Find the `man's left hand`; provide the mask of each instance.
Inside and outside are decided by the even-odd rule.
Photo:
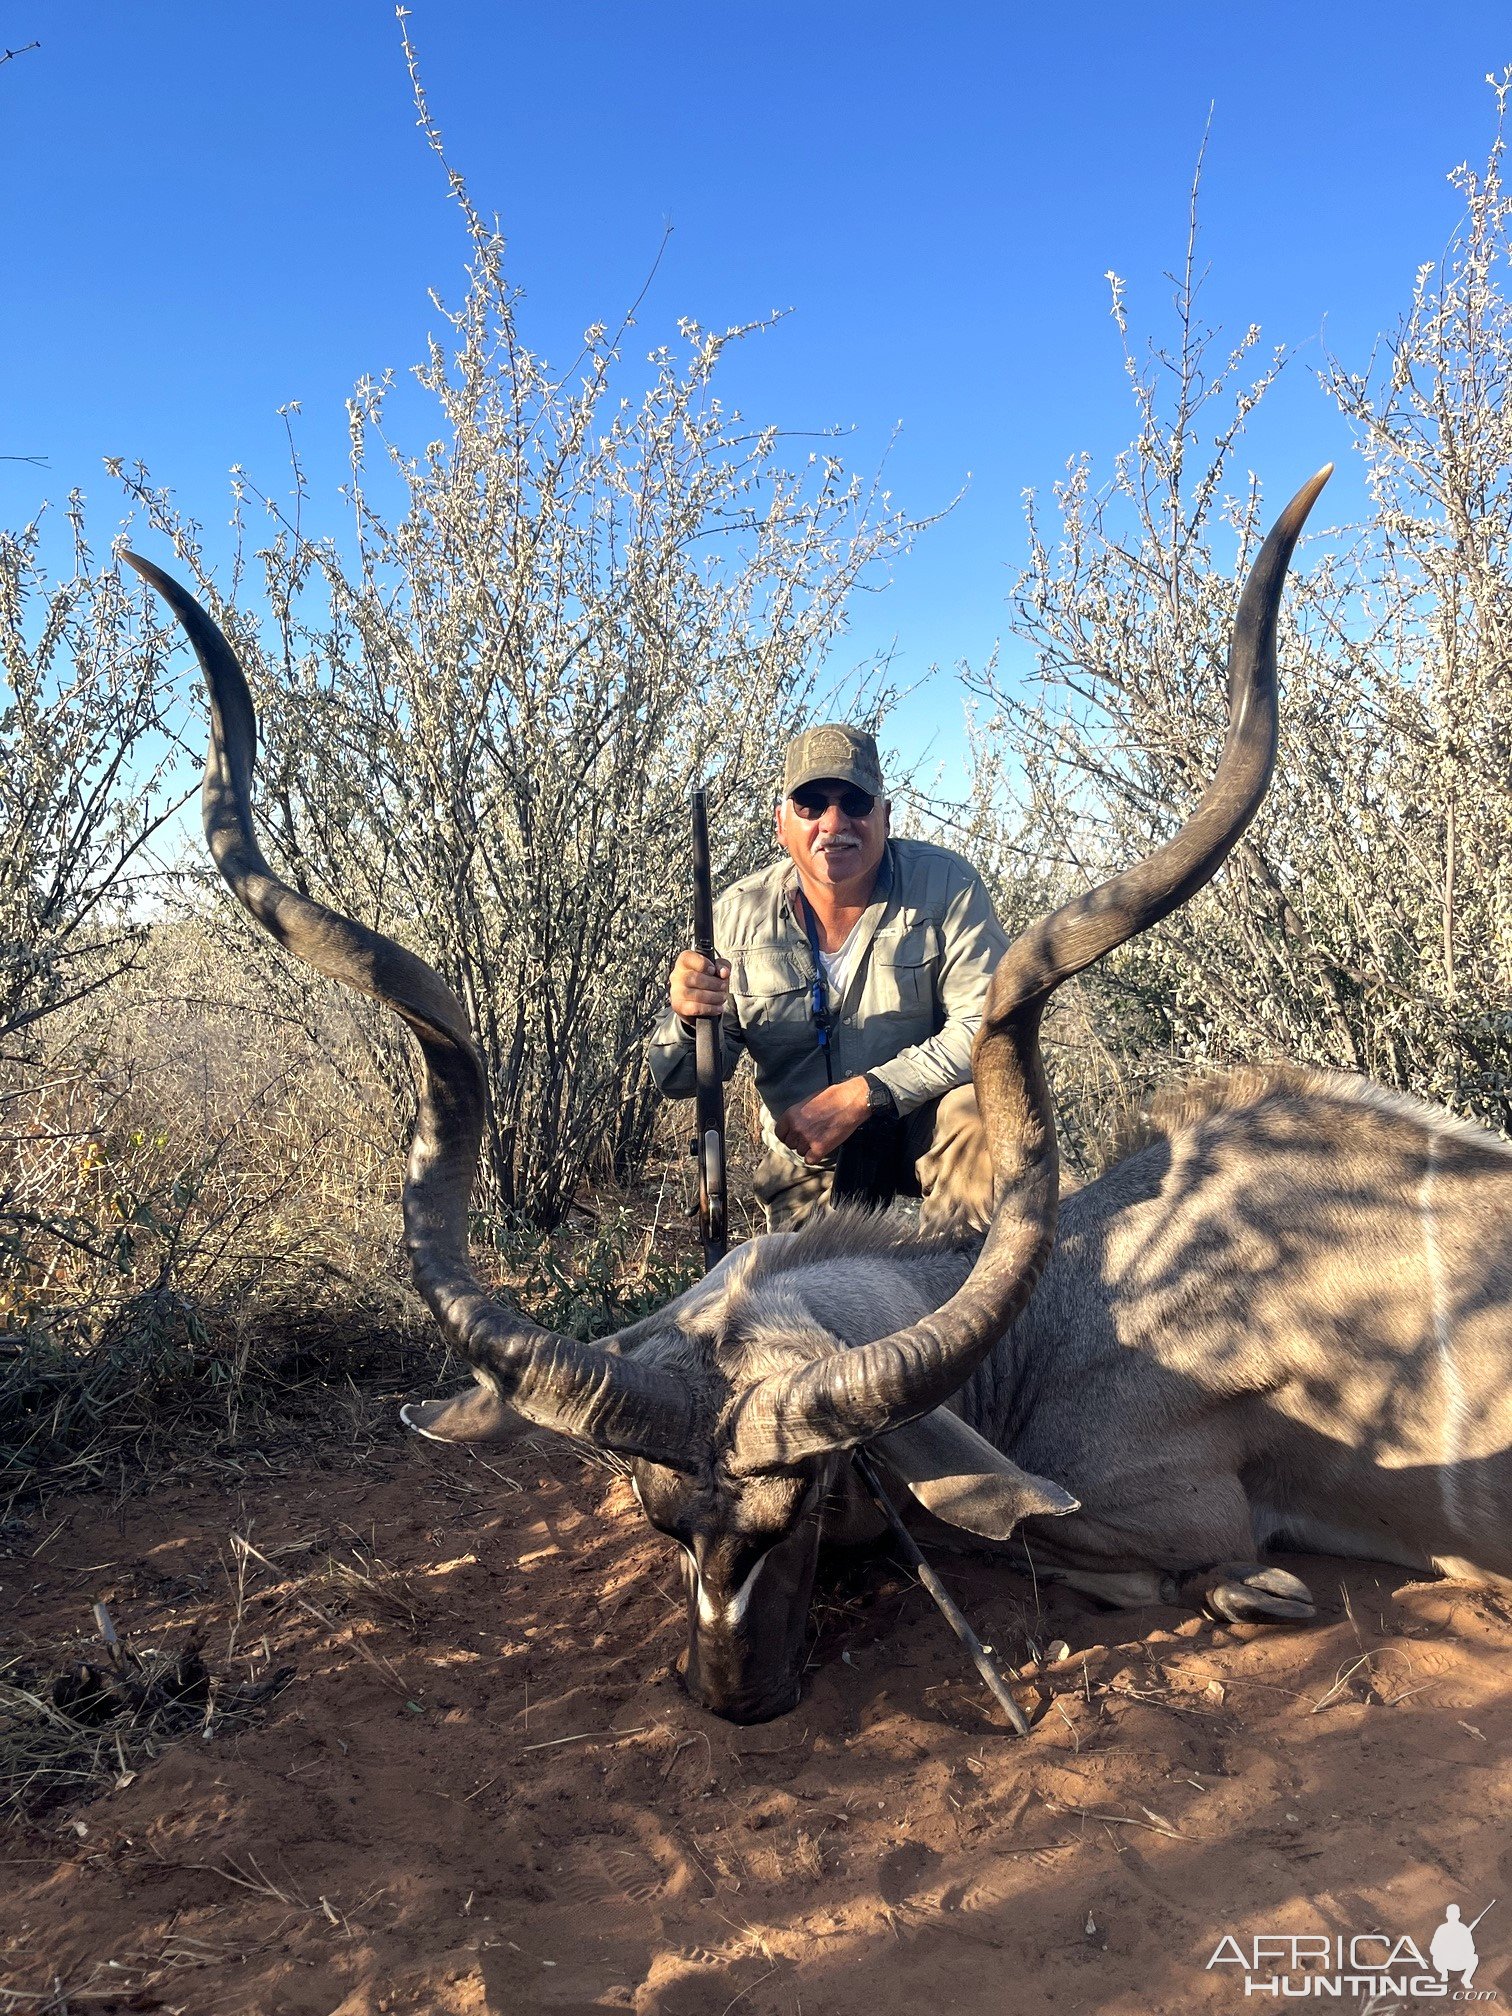
[[[869,1108],[869,1088],[864,1077],[857,1076],[825,1089],[785,1111],[774,1122],[777,1138],[811,1164],[821,1162],[834,1153],[867,1119]]]

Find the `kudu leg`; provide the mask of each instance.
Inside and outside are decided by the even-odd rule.
[[[1167,1482],[1158,1497],[1135,1495],[1131,1503],[1126,1478],[1118,1509],[1098,1507],[1099,1489],[1078,1481],[1083,1509],[1051,1526],[1032,1522],[1023,1537],[1034,1569],[1118,1610],[1162,1603],[1185,1603],[1220,1621],[1272,1623],[1310,1619],[1316,1611],[1307,1585],[1285,1569],[1258,1561],[1251,1509],[1241,1484],[1232,1474],[1196,1478],[1197,1450],[1170,1465],[1170,1475],[1180,1481],[1174,1491]]]

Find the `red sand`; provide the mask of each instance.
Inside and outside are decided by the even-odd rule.
[[[877,1561],[839,1566],[821,1590],[821,1632],[801,1709],[759,1729],[726,1726],[689,1704],[673,1672],[684,1631],[673,1550],[644,1527],[625,1482],[525,1433],[486,1457],[395,1441],[364,1465],[275,1476],[233,1492],[163,1487],[114,1511],[100,1498],[61,1502],[0,1560],[12,1641],[46,1659],[87,1634],[97,1597],[139,1645],[201,1634],[210,1664],[234,1681],[292,1661],[298,1673],[254,1727],[178,1742],[126,1784],[7,1837],[0,1976],[15,2010],[336,2016],[631,2010],[653,2016],[876,2016],[1096,2010],[1119,2016],[1280,2006],[1244,1992],[1239,1968],[1206,1965],[1224,1934],[1404,1932],[1426,1947],[1450,1900],[1471,1920],[1489,1901],[1475,1990],[1512,1987],[1512,1889],[1505,1668],[1512,1616],[1503,1597],[1316,1558],[1300,1564],[1326,1614],[1316,1629],[1227,1628],[1168,1609],[1114,1615],[1023,1580],[981,1556],[940,1563],[979,1630],[1015,1665],[1065,1639],[1072,1654],[1020,1693],[1037,1718],[1027,1743],[1000,1732],[946,1625],[901,1572]],[[248,1558],[234,1657],[234,1531],[274,1565]]]

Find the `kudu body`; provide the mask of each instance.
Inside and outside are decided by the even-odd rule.
[[[1259,1555],[1277,1543],[1479,1579],[1512,1578],[1512,1148],[1498,1137],[1355,1077],[1280,1067],[1241,1070],[1157,1103],[1142,1141],[1100,1179],[1062,1201],[1056,1246],[1026,1307],[949,1406],[983,1443],[947,1429],[937,1450],[919,1450],[919,1429],[881,1439],[874,1450],[934,1513],[988,1539],[1007,1540],[1035,1569],[1119,1606],[1183,1599],[1234,1622],[1310,1616],[1306,1586]],[[808,1324],[859,1343],[953,1293],[970,1269],[971,1254],[921,1242],[900,1219],[838,1212],[799,1233],[760,1237],[622,1341],[675,1337],[693,1360],[715,1347],[750,1354]],[[831,1537],[857,1539],[877,1530],[861,1493],[832,1491],[826,1517]],[[1048,1476],[1080,1502],[1068,1515],[1036,1514],[1022,1479]],[[738,1561],[715,1586],[743,1592]]]
[[[1512,1149],[1498,1137],[1358,1078],[1283,1067],[1243,1070],[1157,1105],[1146,1142],[1062,1206],[1057,1246],[1029,1306],[960,1397],[966,1419],[1023,1465],[1046,1471],[1082,1500],[1082,1511],[1028,1541],[1035,1559],[1107,1601],[1140,1602],[1180,1594],[1233,1619],[1311,1614],[1306,1590],[1292,1577],[1250,1566],[1268,1544],[1365,1557],[1482,1580],[1512,1577]]]
[[[669,1308],[598,1346],[543,1331],[481,1288],[466,1257],[466,1214],[483,1119],[482,1070],[457,1000],[422,960],[282,884],[258,851],[250,810],[256,722],[236,659],[209,618],[169,576],[136,561],[184,622],[210,684],[212,729],[203,800],[210,849],[239,900],[295,955],[393,1006],[415,1034],[422,1060],[417,1123],[403,1205],[416,1285],[480,1383],[465,1396],[405,1411],[413,1427],[444,1440],[494,1433],[507,1405],[528,1420],[626,1454],[648,1519],[684,1548],[689,1602],[688,1686],[709,1707],[741,1721],[777,1714],[797,1701],[820,1532],[853,1530],[859,1501],[847,1451],[868,1444],[931,1512],[988,1539],[1008,1540],[1022,1524],[1031,1554],[1116,1602],[1178,1586],[1223,1616],[1309,1615],[1306,1589],[1256,1560],[1260,1543],[1289,1522],[1299,1536],[1407,1559],[1501,1563],[1490,1466],[1501,1446],[1474,1396],[1492,1391],[1471,1352],[1500,1345],[1494,1306],[1507,1216],[1501,1150],[1437,1115],[1332,1082],[1292,1079],[1221,1098],[1067,1202],[1061,1251],[1055,1252],[1058,1165],[1037,1033],[1056,986],[1181,903],[1213,875],[1261,803],[1276,748],[1275,630],[1285,566],[1326,471],[1295,498],[1262,548],[1241,600],[1230,658],[1230,726],[1214,781],[1180,832],[1153,856],[1033,926],[1007,951],[995,975],[972,1066],[1002,1199],[985,1243],[964,1252],[845,1214],[739,1249]],[[1386,1207],[1368,1150],[1394,1126]],[[1384,1282],[1423,1255],[1415,1288],[1391,1303]]]

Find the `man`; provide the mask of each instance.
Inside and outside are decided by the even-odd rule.
[[[901,1193],[922,1195],[922,1226],[961,1234],[986,1227],[992,1204],[991,1163],[970,1083],[970,1054],[991,975],[1006,942],[980,878],[959,856],[928,843],[893,839],[874,738],[847,726],[825,723],[798,736],[788,747],[775,834],[787,858],[736,883],[715,905],[716,962],[687,950],[674,963],[666,1011],[649,1044],[649,1064],[663,1095],[686,1098],[695,1090],[695,1017],[721,1015],[725,1074],[749,1051],[763,1108],[764,1152],[754,1182],[771,1229],[793,1229],[833,1198],[882,1203]]]

